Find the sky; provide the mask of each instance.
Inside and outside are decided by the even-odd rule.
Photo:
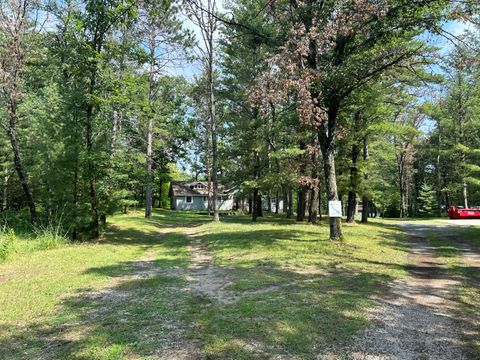
[[[474,29],[474,24],[461,21],[449,21],[444,24],[443,29],[456,37],[460,35],[465,31]],[[200,67],[196,64],[184,64],[181,68],[174,70],[175,75],[182,75],[189,79],[191,79],[200,73]],[[443,55],[447,53],[453,48],[454,44],[450,41],[444,38],[438,36],[433,40],[436,45],[440,47],[440,51]],[[187,16],[183,15],[184,23],[185,28],[191,30],[194,34],[200,46],[201,46],[201,33],[199,29]],[[217,0],[217,5],[219,12],[225,11],[224,3],[222,0]]]
[[[201,73],[201,69],[200,64],[196,63],[186,63],[178,68],[172,69],[172,75],[180,75],[185,77],[190,80],[197,76]],[[203,47],[201,32],[198,26],[193,22],[184,14],[182,14],[181,17],[185,29],[192,31],[197,41],[198,46]],[[216,5],[219,12],[223,12],[225,9],[224,4],[222,0],[216,0]]]

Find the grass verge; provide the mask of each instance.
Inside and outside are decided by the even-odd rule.
[[[9,359],[47,357],[58,359],[142,359],[187,357],[198,351],[212,359],[257,359],[281,356],[285,358],[314,359],[322,347],[347,341],[354,333],[368,325],[367,311],[373,304],[369,297],[384,290],[387,283],[405,275],[407,249],[401,231],[387,224],[345,226],[346,243],[328,242],[328,227],[303,224],[281,218],[266,216],[253,225],[246,216],[224,216],[220,224],[210,223],[208,216],[186,212],[156,211],[152,219],[146,220],[141,213],[114,216],[100,242],[76,244],[8,259],[0,267],[0,359]],[[216,298],[193,292],[189,286],[189,261],[188,241],[183,233],[184,229],[194,225],[197,236],[213,256],[213,265],[228,282],[227,290],[238,294],[237,302],[225,303]]]

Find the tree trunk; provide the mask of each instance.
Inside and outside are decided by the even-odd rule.
[[[93,107],[90,103],[87,107],[86,115],[86,134],[87,156],[87,165],[89,177],[90,202],[92,214],[92,221],[91,225],[93,238],[98,238],[99,234],[99,220],[97,199],[96,188],[96,184],[95,167],[94,162],[92,158],[93,154]],[[90,93],[93,94],[93,91]]]
[[[322,146],[322,150],[324,173],[327,193],[327,197],[329,201],[338,201],[339,199],[336,180],[335,165],[334,153],[332,148],[326,144],[328,146]],[[343,238],[341,223],[341,218],[337,217],[329,217],[330,235],[330,240],[335,241],[342,240]]]
[[[289,187],[288,192],[288,203],[287,218],[292,218],[293,214],[293,191],[291,187]]]
[[[363,223],[367,223],[368,221],[368,216],[369,200],[365,192],[362,198],[362,217],[361,222]],[[363,159],[365,163],[366,165],[367,163],[369,158],[368,145],[368,138],[366,135],[363,141]],[[366,172],[365,171],[364,178],[365,183],[369,182],[368,181],[368,173]]]
[[[303,222],[305,218],[306,206],[306,193],[307,191],[305,185],[300,184],[297,191],[297,214],[296,221]],[[299,176],[306,176],[306,162],[305,155],[301,155],[297,158],[300,164],[299,169]],[[306,149],[306,145],[304,140],[300,140],[299,147],[302,151]]]
[[[279,196],[279,192],[277,189],[276,193],[275,202],[275,214],[278,214],[279,212],[279,205],[280,207],[279,203],[280,199]]]
[[[256,204],[257,208],[258,217],[263,217],[262,197],[262,196],[260,191],[259,191],[257,196],[257,200]]]
[[[252,220],[256,221],[257,217],[259,217],[263,216],[261,195],[260,195],[258,187],[254,189],[253,203],[253,207]],[[260,155],[258,151],[255,151],[254,156],[254,175],[255,181],[258,181],[260,177]]]
[[[297,214],[296,221],[300,221],[298,222],[304,221],[305,217],[305,215],[306,191],[304,186],[300,186],[300,187],[297,191]]]
[[[209,216],[212,211],[212,175],[211,162],[210,139],[210,125],[208,120],[206,117],[205,122],[205,152],[207,176],[207,189],[208,193],[207,197],[208,201],[207,208]]]
[[[115,104],[115,108],[113,112],[111,150],[112,156],[115,156],[116,152],[118,135],[122,124],[123,123],[124,113],[123,105]],[[126,51],[122,51],[121,54],[119,64],[119,80],[122,84],[124,82],[125,66],[127,55]],[[121,42],[123,50],[127,48],[129,39],[129,33],[130,29],[125,22],[122,26]],[[126,20],[126,17],[123,19]]]
[[[23,165],[20,154],[17,140],[15,132],[16,120],[16,106],[11,106],[7,115],[9,119],[8,118],[7,136],[8,136],[13,153],[14,157],[14,165],[26,198],[28,206],[29,206],[31,223],[33,225],[37,225],[37,217],[36,208],[32,193],[27,181],[27,173]]]
[[[9,174],[8,167],[9,166],[5,165],[4,174],[4,179],[3,177],[4,183],[3,190],[2,209],[3,212],[7,210],[8,202],[8,186]]]
[[[328,120],[323,125],[319,132],[320,146],[322,153],[323,166],[327,197],[328,201],[339,201],[338,189],[337,188],[336,174],[334,152],[334,140],[335,136],[334,132],[339,106],[333,99],[330,105],[329,103]],[[330,234],[329,239],[333,241],[343,240],[343,236],[341,222],[341,217],[329,217]]]
[[[312,165],[311,176],[312,180],[310,192],[309,211],[309,215],[308,222],[314,224],[318,224],[318,206],[319,196],[318,161],[319,158],[318,153],[318,142],[316,136],[314,142],[316,150],[311,156]]]
[[[405,171],[405,159],[404,161],[405,156],[402,150],[399,155],[397,155],[399,183],[400,205],[400,218],[403,218],[407,216],[407,210],[406,189],[406,183],[407,181]]]
[[[441,216],[442,214],[442,183],[441,178],[442,180],[440,168],[441,164],[441,154],[440,156],[442,142],[441,133],[440,122],[437,123],[438,131],[438,144],[436,162],[436,191],[438,207],[438,215]]]
[[[253,192],[252,217],[252,221],[255,222],[256,222],[259,215],[258,200],[258,190],[256,187]]]
[[[358,146],[356,144],[352,146],[352,150],[351,155],[352,165],[350,169],[350,189],[348,193],[347,213],[347,217],[346,221],[349,223],[355,223],[355,216],[357,205],[358,181],[358,172],[357,163],[359,152]]]
[[[77,229],[76,225],[78,213],[78,208],[77,210],[78,202],[78,178],[79,164],[79,160],[78,155],[79,151],[75,151],[75,157],[74,170],[73,183],[72,206],[72,218],[73,220],[72,239],[75,240],[77,239]],[[75,123],[77,122],[77,118],[75,116]],[[74,129],[77,129],[76,125]]]
[[[322,195],[320,183],[320,179],[319,178],[318,196],[318,206],[319,222],[321,222],[323,220],[322,211],[323,206],[322,201]]]
[[[152,199],[153,195],[152,182],[152,165],[153,161],[152,157],[153,151],[153,142],[152,138],[153,130],[153,119],[151,115],[148,120],[147,137],[146,164],[147,174],[146,195],[146,199],[145,218],[150,218],[152,213]]]
[[[467,187],[467,183],[465,179],[463,181],[462,196],[463,194],[463,204],[465,209],[467,209],[469,207],[468,204],[468,198]]]
[[[358,158],[360,154],[360,147],[357,139],[354,139],[351,149],[351,155],[350,178],[350,188],[348,193],[347,216],[346,222],[351,223],[355,223],[355,215],[357,207],[357,197],[358,189],[360,181],[358,174]],[[359,132],[359,128],[362,121],[362,117],[361,112],[357,111],[354,116],[354,121],[353,128],[354,134],[358,136]]]
[[[310,191],[309,214],[308,222],[312,223],[313,224],[318,224],[318,187],[314,185]]]
[[[346,218],[347,223],[355,223],[355,215],[357,206],[356,193],[352,191],[348,192],[347,212],[347,220]]]
[[[153,131],[154,121],[153,117],[154,111],[153,107],[154,103],[155,92],[154,88],[155,84],[155,60],[156,40],[153,25],[149,36],[149,67],[148,90],[148,110],[147,117],[148,115],[147,134],[146,161],[146,169],[147,173],[146,190],[145,213],[145,218],[150,218],[152,213],[153,190],[152,187],[153,176],[152,172],[153,158]]]
[[[163,182],[161,179],[159,182],[158,195],[159,199],[158,202],[158,206],[159,208],[163,208],[163,203],[162,199],[163,195]],[[168,198],[168,195],[167,196]]]
[[[208,73],[209,95],[208,106],[209,104],[210,120],[211,139],[212,151],[212,199],[213,221],[217,222],[220,221],[217,203],[218,191],[218,163],[217,140],[217,126],[215,102],[213,71],[214,61],[213,56],[214,46],[213,42],[214,22],[215,20],[209,16],[210,24],[208,24],[210,27],[208,35],[209,50],[208,53],[208,64],[207,69]]]

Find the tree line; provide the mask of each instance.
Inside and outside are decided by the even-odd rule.
[[[145,217],[152,217],[152,206],[168,207],[167,193],[170,181],[192,177],[205,179],[211,184],[209,202],[215,220],[220,220],[216,202],[219,181],[235,188],[239,203],[247,203],[254,221],[262,215],[263,205],[301,221],[317,223],[330,200],[343,200],[348,222],[354,222],[358,203],[362,204],[362,221],[366,222],[370,212],[385,216],[440,215],[449,204],[471,206],[478,202],[479,84],[478,2],[380,0],[320,1],[306,0],[264,1],[236,0],[223,5],[213,0],[68,0],[64,1],[6,0],[0,3],[0,93],[2,208],[6,220],[28,215],[34,225],[61,219],[73,238],[98,237],[109,214],[135,206],[145,207]],[[342,239],[340,218],[329,218],[331,240]],[[449,33],[448,24],[472,23],[472,30],[461,35]],[[439,38],[452,42],[447,49],[437,44]],[[192,79],[177,74],[194,71]]]

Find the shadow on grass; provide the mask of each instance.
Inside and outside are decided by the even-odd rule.
[[[175,358],[186,349],[191,349],[193,358],[201,351],[215,358],[237,358],[237,354],[247,358],[259,358],[259,349],[270,357],[275,354],[312,355],[318,342],[329,344],[345,339],[366,325],[366,320],[362,315],[364,308],[369,305],[368,296],[379,291],[379,285],[392,280],[388,277],[365,273],[359,274],[343,273],[336,276],[322,277],[295,274],[284,270],[272,269],[278,278],[295,279],[293,283],[270,293],[244,297],[234,304],[221,304],[212,299],[191,292],[184,278],[161,273],[145,278],[127,280],[99,292],[80,292],[65,299],[59,307],[57,316],[47,320],[40,320],[27,327],[1,326],[0,353],[2,359],[35,358],[47,357],[58,359],[94,359],[131,357],[164,356]],[[89,271],[116,276],[128,273],[129,263],[119,269],[97,268]],[[157,269],[158,262],[152,261],[147,267]],[[254,347],[245,346],[253,343],[258,345]]]
[[[155,230],[143,231],[135,228],[133,223],[124,229],[110,227],[105,239],[114,243],[147,246],[161,242],[163,248],[157,259],[138,262],[125,262],[110,266],[90,268],[87,272],[113,277],[111,286],[96,293],[84,289],[64,299],[58,306],[57,316],[47,319],[39,319],[28,326],[0,325],[0,359],[32,358],[79,359],[106,359],[152,357],[179,358],[182,353],[189,359],[200,358],[204,355],[213,359],[265,359],[281,355],[285,357],[314,358],[323,347],[343,343],[368,324],[365,312],[372,304],[371,296],[383,293],[395,276],[360,268],[336,270],[335,264],[346,261],[366,263],[392,270],[401,270],[407,267],[398,264],[358,258],[355,247],[337,245],[319,239],[319,233],[308,229],[259,229],[254,226],[247,231],[229,231],[211,234],[200,234],[199,238],[214,252],[231,251],[234,257],[242,250],[279,248],[288,257],[304,256],[322,266],[330,274],[301,273],[281,267],[277,262],[285,259],[267,254],[263,258],[234,260],[224,269],[225,275],[232,278],[232,289],[239,293],[238,301],[229,305],[190,290],[188,279],[175,270],[187,267],[180,255],[185,251],[186,239],[170,234],[161,239]],[[209,221],[190,214],[178,216],[161,212],[148,221],[157,226],[190,226]],[[403,238],[388,232],[391,228],[382,224],[386,231],[380,233],[382,246],[405,248]],[[228,223],[250,224],[246,216],[231,216],[222,220]],[[259,222],[285,225],[283,219],[269,218]],[[250,293],[266,286],[274,286],[273,291]]]
[[[239,301],[233,304],[224,304],[190,290],[186,278],[174,272],[187,265],[182,256],[188,241],[177,233],[170,233],[160,237],[157,231],[135,228],[135,218],[130,223],[121,217],[122,227],[109,227],[104,240],[114,243],[150,247],[161,243],[162,248],[157,259],[142,261],[129,261],[110,266],[89,268],[85,274],[99,274],[113,278],[111,286],[98,292],[80,288],[77,293],[64,299],[58,306],[57,317],[36,320],[25,327],[2,325],[0,340],[0,358],[7,359],[49,357],[59,359],[82,359],[160,356],[175,358],[184,347],[196,355],[200,341],[202,352],[214,358],[261,358],[260,349],[270,357],[275,354],[313,355],[318,344],[331,344],[347,338],[367,324],[363,312],[371,303],[369,296],[382,290],[383,285],[394,279],[390,276],[376,273],[343,270],[337,273],[332,265],[353,254],[355,248],[332,245],[326,241],[317,241],[319,234],[309,228],[264,230],[253,227],[249,231],[229,232],[199,236],[215,252],[227,249],[234,252],[253,247],[269,248],[276,246],[293,255],[304,252],[313,257],[325,258],[328,263],[324,266],[332,275],[303,274],[276,266],[270,259],[251,260],[245,259],[225,269],[225,274],[232,277],[232,290],[239,293]],[[155,227],[174,226],[179,222],[184,226],[191,226],[207,220],[188,214],[179,216],[159,213],[152,218]],[[232,216],[223,220],[232,223],[249,223],[243,216]],[[269,285],[274,286],[274,290],[269,292],[248,293]],[[268,218],[268,223],[283,223],[283,219]],[[294,244],[302,248],[290,248]],[[128,278],[133,274],[140,278]]]
[[[364,310],[372,306],[371,295],[383,293],[385,285],[394,279],[389,276],[368,272],[356,273],[345,271],[327,276],[302,275],[285,270],[266,268],[265,272],[274,271],[277,278],[295,280],[273,291],[242,297],[240,292],[239,301],[233,304],[221,304],[210,298],[191,291],[185,278],[169,275],[161,272],[145,278],[127,280],[96,293],[80,292],[64,300],[55,318],[40,320],[26,327],[0,325],[0,354],[2,359],[37,358],[74,359],[95,359],[157,357],[177,358],[189,351],[187,359],[200,358],[200,353],[212,359],[266,359],[281,355],[286,356],[313,359],[322,348],[345,343],[357,332],[368,325]],[[104,274],[112,273],[110,269],[97,268],[90,271]],[[153,260],[149,267],[156,268],[157,263]],[[371,355],[376,350],[370,348]],[[454,339],[443,339],[447,342]]]

